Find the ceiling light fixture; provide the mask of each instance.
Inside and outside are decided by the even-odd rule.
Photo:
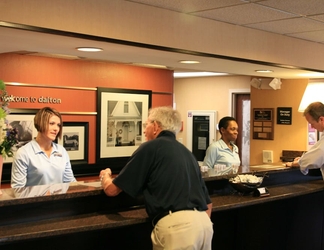
[[[280,87],[281,86],[277,86],[281,84],[281,82],[279,78],[273,78],[275,79],[267,78],[253,78],[250,82],[251,87],[261,90],[266,89],[279,89]],[[271,86],[270,84],[271,82]]]
[[[87,52],[96,52],[103,51],[103,49],[94,47],[80,47],[76,48],[78,51]]]
[[[201,62],[194,60],[182,60],[180,61],[179,62],[179,63],[186,64],[198,64]]]
[[[223,73],[207,72],[174,72],[174,78],[179,78],[196,77],[202,77],[211,76],[215,76],[230,75],[227,73]]]
[[[255,72],[262,73],[271,73],[274,71],[270,70],[255,70]]]
[[[281,89],[281,85],[282,83],[280,78],[274,78],[269,84],[269,86],[275,90],[280,89]]]
[[[324,98],[323,94],[324,90],[324,82],[320,82],[309,82],[306,88],[299,106],[298,111],[299,112],[303,112],[310,103],[319,101],[320,102],[324,103]]]
[[[258,78],[260,79],[254,78],[250,81],[250,85],[255,88],[260,89],[261,89],[262,83],[262,79]]]

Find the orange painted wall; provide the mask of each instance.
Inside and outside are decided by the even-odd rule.
[[[87,88],[95,88],[100,87],[125,89],[152,90],[152,107],[168,105],[170,107],[173,103],[173,71],[162,69],[145,68],[129,65],[114,63],[73,60],[7,53],[0,55],[0,79],[9,83],[14,82],[41,86],[16,86],[8,85],[7,90],[9,95],[28,98],[29,102],[11,102],[9,108],[30,109],[38,109],[46,106],[50,106],[55,108],[61,112],[97,112],[97,94],[96,90],[80,90],[59,88],[63,86]],[[96,141],[96,115],[73,115],[67,114],[63,116],[63,121],[84,122],[89,122],[89,145],[88,154],[89,163],[95,163]],[[45,103],[38,102],[39,97],[48,97],[61,99],[61,104]],[[31,102],[30,96],[37,99],[36,103]]]
[[[274,132],[274,139],[272,140],[253,139],[252,131],[251,133],[250,150],[250,165],[259,165],[263,163],[262,150],[269,150],[273,151],[273,159],[274,163],[280,163],[283,150],[306,151],[307,149],[307,122],[303,116],[303,113],[297,111],[305,89],[308,83],[308,79],[281,79],[282,84],[279,90],[251,88],[251,110],[263,108],[274,108]],[[291,125],[277,124],[277,107],[292,107],[292,121]],[[251,129],[253,129],[253,114],[251,111]]]
[[[51,106],[56,107],[61,112],[96,112],[96,90],[82,90],[70,89],[54,88],[42,87],[20,86],[14,86],[8,85],[6,89],[9,95],[13,95],[16,97],[20,97],[27,98],[29,102],[16,102],[10,101],[10,108],[19,108],[34,109],[38,109],[44,106]],[[41,102],[39,101],[40,97],[44,101],[44,98],[53,98],[61,100],[61,104],[57,104],[48,102]],[[31,99],[37,100],[36,102],[32,102]]]

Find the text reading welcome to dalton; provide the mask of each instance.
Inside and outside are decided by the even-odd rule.
[[[39,103],[47,103],[56,104],[60,104],[62,103],[61,99],[58,98],[48,97],[41,96],[37,98],[38,97],[22,97],[10,95],[11,96],[4,97],[5,101],[10,102],[28,103],[29,102],[34,103],[38,102]]]

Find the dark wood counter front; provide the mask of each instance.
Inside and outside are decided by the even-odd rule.
[[[19,194],[12,189],[3,189],[0,198],[0,247],[4,249],[15,249],[29,246],[34,249],[93,249],[94,245],[96,249],[151,249],[150,234],[152,227],[144,208],[142,199],[135,200],[124,194],[114,197],[107,197],[103,192],[98,182],[79,182],[68,185],[67,191],[61,194],[56,192],[65,189],[43,187],[43,196],[24,198],[16,198]],[[324,184],[322,180],[316,178],[302,182],[280,185],[267,186],[271,196],[263,197],[257,197],[230,192],[225,195],[211,194],[213,205],[212,220],[214,224],[214,232],[213,245],[215,249],[315,249],[322,249],[323,239],[324,191]],[[22,190],[20,196],[24,196],[39,194],[40,190]],[[212,183],[218,180],[206,180]]]

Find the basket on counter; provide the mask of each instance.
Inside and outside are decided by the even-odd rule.
[[[229,179],[229,182],[234,189],[241,193],[247,194],[253,192],[258,188],[260,187],[263,181],[264,176],[262,177],[250,174],[240,174],[242,175],[238,175]]]

